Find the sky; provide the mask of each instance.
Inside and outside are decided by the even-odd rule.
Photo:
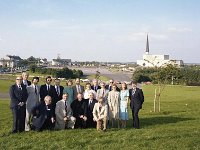
[[[31,56],[43,58],[50,60],[59,56],[64,59],[72,59],[72,61],[83,61],[122,62],[136,62],[136,60],[142,59],[142,55],[144,54],[146,45],[146,36],[149,35],[150,54],[169,54],[171,59],[180,59],[187,63],[200,63],[200,1],[198,0],[14,0],[0,0],[0,58],[4,58],[7,54],[12,55],[18,55],[22,58],[27,58]]]

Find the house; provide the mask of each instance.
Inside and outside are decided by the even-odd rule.
[[[8,67],[12,68],[17,67],[18,62],[21,60],[22,60],[19,56],[11,55],[6,55],[6,57],[5,58],[1,58],[0,61],[0,66],[4,67]]]

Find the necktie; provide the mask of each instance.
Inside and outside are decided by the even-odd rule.
[[[37,89],[35,85],[35,93],[37,96]]]
[[[21,84],[20,86],[19,84],[19,89],[22,90]]]
[[[60,94],[59,89],[57,85],[57,89],[56,87],[57,91],[58,97]]]
[[[67,102],[65,100],[65,109],[67,113]]]
[[[89,104],[88,107],[90,107],[90,106],[92,102],[93,101],[89,100]]]
[[[50,85],[47,85],[47,89],[48,93],[50,89],[49,86]]]

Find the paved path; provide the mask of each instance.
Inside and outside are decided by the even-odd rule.
[[[115,72],[112,72],[105,68],[70,68],[73,69],[77,69],[82,70],[84,75],[88,75],[95,74],[97,70],[98,71],[99,71],[101,75],[108,76],[106,77],[111,78],[118,81],[130,81],[132,76],[132,73]]]

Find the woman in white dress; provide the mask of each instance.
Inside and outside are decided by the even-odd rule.
[[[128,103],[129,95],[129,89],[128,91],[126,83],[122,83],[121,85],[120,98],[120,114],[121,126],[122,128],[126,128],[126,122],[128,119],[129,118],[128,113],[128,105],[127,107]]]

